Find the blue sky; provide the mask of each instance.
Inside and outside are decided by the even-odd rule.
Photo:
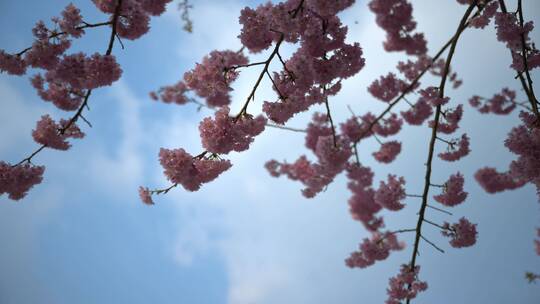
[[[388,280],[410,258],[412,235],[400,236],[410,246],[366,270],[347,269],[343,261],[368,233],[348,215],[346,180],[341,176],[318,198],[307,200],[300,195],[300,185],[283,179],[272,179],[262,167],[269,158],[293,160],[304,151],[302,135],[271,129],[258,137],[249,152],[231,155],[234,167],[215,181],[192,194],[179,189],[156,199],[157,206],[144,206],[137,197],[138,185],[160,186],[167,185],[156,157],[160,147],[183,147],[194,153],[200,150],[197,123],[210,113],[190,105],[182,107],[151,102],[147,92],[177,80],[211,49],[240,49],[238,18],[240,9],[260,1],[193,0],[194,34],[185,33],[174,3],[164,15],[152,20],[150,33],[135,42],[124,41],[126,48],[113,50],[124,70],[122,79],[111,87],[94,91],[90,104],[91,110],[86,116],[94,125],[84,140],[76,141],[68,152],[45,151],[34,160],[47,166],[44,182],[33,189],[25,199],[16,203],[0,196],[0,304],[45,303],[227,303],[231,304],[302,303],[383,303]],[[471,178],[477,168],[488,165],[503,169],[513,156],[501,145],[506,134],[517,122],[516,114],[508,117],[487,117],[466,108],[463,125],[472,139],[472,154],[454,165],[436,160],[433,177],[442,182],[459,169],[466,177],[467,203],[453,209],[453,218],[429,210],[427,217],[439,221],[456,221],[463,215],[478,223],[479,237],[476,247],[455,250],[431,227],[425,227],[427,235],[447,251],[443,255],[424,243],[420,248],[421,278],[427,280],[430,287],[414,303],[539,303],[540,285],[526,284],[524,271],[540,271],[540,259],[533,250],[534,228],[540,226],[539,205],[532,186],[495,196],[484,193]],[[383,32],[374,25],[374,16],[366,9],[366,1],[360,1],[341,16],[349,28],[349,41],[359,41],[365,51],[366,67],[358,76],[345,82],[342,93],[330,101],[335,119],[342,122],[348,115],[347,104],[358,113],[383,110],[383,106],[368,94],[365,87],[375,78],[392,70],[401,56],[382,52]],[[491,27],[485,31],[469,30],[461,38],[453,65],[465,83],[460,89],[448,91],[454,101],[465,102],[472,94],[490,96],[505,86],[516,89],[521,99],[525,98],[509,68],[510,58]],[[26,78],[1,75],[0,80],[0,139],[0,159],[15,162],[35,148],[30,135],[37,119],[46,112],[60,118],[64,114],[39,99]],[[69,1],[0,1],[0,47],[12,53],[31,45],[31,29],[36,20],[56,16]],[[373,166],[378,180],[393,172],[403,175],[411,192],[421,188],[429,131],[426,127],[408,127],[400,134],[404,152],[390,165],[376,164],[370,156],[377,143],[367,141],[360,150],[363,163]],[[440,1],[412,0],[420,30],[428,36],[430,53],[435,53],[454,31],[465,8],[452,0]],[[410,198],[404,211],[385,215],[390,229],[409,228],[415,225],[419,201]],[[95,29],[78,41],[72,51],[105,51],[109,30]],[[235,85],[233,111],[239,108],[255,78],[258,70],[245,71]],[[74,1],[88,22],[100,22],[106,18],[88,1]],[[534,18],[540,7],[538,1],[525,1],[526,18]],[[260,111],[261,101],[273,94],[265,82],[252,111]],[[301,128],[309,113],[291,119],[290,126]],[[540,30],[535,30],[533,39],[540,42]],[[435,79],[427,79],[424,84],[435,83]],[[287,45],[287,55],[294,50]],[[536,70],[532,78],[540,79]]]

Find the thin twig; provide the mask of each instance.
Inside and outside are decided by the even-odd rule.
[[[452,216],[453,214],[450,212],[440,208],[427,204],[427,208],[428,207],[430,208],[438,211]]]
[[[304,129],[293,128],[279,125],[275,124],[267,123],[266,126],[269,127],[286,130],[296,132],[306,133],[308,131]]]
[[[445,253],[443,249],[440,248],[432,242],[426,238],[422,235],[420,235],[421,238],[429,244],[434,247],[434,248],[442,253]]]

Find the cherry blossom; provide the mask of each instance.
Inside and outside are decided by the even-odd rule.
[[[45,166],[37,166],[26,163],[13,166],[0,160],[0,195],[7,194],[10,199],[15,200],[19,200],[25,197],[28,191],[35,185],[41,183],[43,174],[45,170]]]
[[[37,122],[36,129],[33,130],[32,135],[35,141],[50,148],[61,150],[65,150],[69,149],[71,145],[67,141],[68,138],[83,138],[84,134],[75,123],[69,123],[68,121],[62,120],[57,124],[49,115],[45,115]],[[65,129],[68,124],[69,128]]]
[[[476,243],[477,234],[476,225],[469,222],[466,218],[462,217],[458,223],[451,224],[445,222],[443,226],[442,235],[446,236],[451,238],[450,245],[455,248],[470,247]]]
[[[389,210],[393,211],[397,211],[402,209],[405,205],[400,202],[406,197],[405,191],[403,187],[405,185],[405,181],[403,177],[398,177],[390,174],[388,177],[388,182],[381,181],[378,189],[375,193],[374,198],[376,203]]]
[[[451,206],[449,207],[455,206],[462,203],[467,198],[468,194],[467,192],[463,191],[464,179],[462,175],[459,172],[450,176],[448,180],[443,187],[443,193],[438,195],[432,196],[436,201],[446,206]]]
[[[373,153],[374,158],[378,161],[382,163],[388,163],[392,162],[401,151],[401,143],[397,141],[388,141],[390,142],[383,143],[379,151]]]
[[[377,261],[385,260],[389,256],[391,251],[396,251],[401,250],[405,247],[403,243],[398,242],[396,235],[392,233],[387,232],[383,234],[375,233],[369,239],[365,238],[359,246],[359,250],[351,253],[350,257],[345,260],[346,266],[353,268],[357,267],[360,268],[364,268],[372,265]]]
[[[443,160],[452,162],[460,159],[466,156],[470,153],[469,142],[469,137],[464,133],[461,138],[456,142],[454,141],[449,144],[446,152],[439,153],[438,156]],[[454,147],[457,146],[457,149]]]
[[[400,304],[404,300],[408,300],[416,298],[417,294],[427,289],[428,285],[425,281],[419,281],[418,276],[420,270],[420,266],[416,265],[413,270],[409,265],[403,264],[400,269],[400,273],[394,277],[390,278],[389,282],[389,286],[387,292],[389,297],[386,303],[389,304]]]

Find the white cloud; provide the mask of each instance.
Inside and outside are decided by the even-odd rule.
[[[143,165],[141,155],[141,148],[143,140],[148,134],[143,129],[141,125],[140,114],[140,105],[142,101],[138,99],[124,82],[120,81],[111,88],[111,98],[120,105],[118,110],[120,114],[120,139],[116,148],[112,154],[106,152],[106,147],[94,147],[94,152],[88,157],[91,164],[92,176],[99,188],[109,191],[111,193],[121,193],[120,189],[130,189],[134,192],[142,179],[143,171]]]
[[[43,113],[44,106],[40,104],[32,104],[16,89],[9,82],[2,79],[0,82],[0,98],[2,101],[2,111],[0,111],[0,120],[2,124],[2,140],[0,143],[0,153],[4,154],[10,152],[14,151],[14,147],[21,148],[21,146],[27,147],[31,147],[30,143],[32,143],[31,134],[31,130],[35,127],[35,123]],[[41,100],[30,100],[34,102],[44,103]]]

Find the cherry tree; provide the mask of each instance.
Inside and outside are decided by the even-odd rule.
[[[530,37],[534,22],[524,19],[522,1],[518,0],[516,8],[510,8],[504,0],[457,0],[465,9],[463,16],[455,22],[453,35],[433,55],[428,51],[426,37],[416,29],[412,0],[371,0],[363,5],[376,16],[376,24],[386,32],[383,50],[403,55],[395,70],[382,75],[363,90],[386,106],[381,113],[359,113],[351,106],[349,118],[339,123],[332,117],[332,98],[340,94],[345,80],[360,74],[370,59],[363,56],[362,41],[348,43],[348,28],[341,22],[340,13],[354,5],[355,0],[288,0],[242,9],[239,20],[242,28],[238,36],[243,47],[237,50],[215,50],[206,55],[176,83],[164,86],[149,94],[153,100],[176,105],[195,104],[211,113],[198,124],[203,151],[195,151],[189,147],[161,148],[157,157],[169,184],[156,188],[142,185],[138,191],[143,204],[154,205],[155,200],[171,191],[204,191],[204,185],[218,178],[224,172],[235,168],[227,157],[230,152],[248,153],[251,144],[269,128],[304,133],[307,152],[291,162],[269,159],[264,166],[271,176],[301,182],[301,194],[309,200],[324,191],[340,175],[345,175],[350,196],[348,203],[351,217],[362,224],[371,236],[360,241],[357,250],[344,257],[346,266],[353,268],[365,268],[388,258],[393,251],[410,250],[411,256],[389,280],[387,303],[408,303],[429,287],[421,274],[419,248],[423,244],[442,252],[437,240],[427,239],[425,231],[429,227],[438,230],[454,249],[475,246],[480,229],[463,214],[453,214],[450,208],[467,202],[466,182],[477,182],[488,194],[516,189],[532,183],[540,198],[540,113],[531,72],[540,66],[540,52]],[[39,147],[14,162],[0,161],[0,193],[15,201],[23,199],[32,188],[42,182],[46,166],[34,164],[34,157],[48,149],[67,151],[71,146],[70,139],[84,139],[83,124],[91,125],[85,114],[93,90],[110,85],[122,77],[122,70],[113,53],[114,46],[123,39],[136,40],[149,31],[150,17],[162,15],[169,0],[93,0],[96,7],[106,15],[106,21],[91,23],[83,18],[80,10],[72,3],[48,24],[40,20],[32,30],[34,41],[30,47],[19,51],[0,50],[0,71],[13,75],[25,75],[31,70],[30,82],[41,99],[72,115],[57,121],[45,113],[37,123],[31,135]],[[448,89],[459,89],[462,82],[458,66],[453,65],[454,56],[459,52],[460,38],[465,31],[480,31],[494,23],[498,39],[508,50],[512,63],[508,69],[522,88],[521,92],[502,88],[491,96],[470,96],[468,102],[453,99]],[[517,125],[507,134],[501,134],[501,144],[516,156],[503,173],[492,167],[479,167],[473,177],[460,173],[459,161],[470,153],[471,137],[460,127],[464,111],[477,111],[484,114],[516,116]],[[425,180],[421,189],[407,188],[407,177],[396,171],[377,183],[374,179],[374,172],[359,155],[366,141],[373,140],[381,145],[370,154],[383,166],[391,164],[399,155],[407,140],[404,124],[429,129],[429,137],[424,139],[427,158],[420,171]],[[110,35],[104,43],[105,53],[69,52],[70,48],[88,31],[98,27],[109,27]],[[420,200],[416,217],[408,228],[388,230],[382,213],[400,212],[407,204],[407,200]],[[231,108],[233,83],[245,69],[257,69],[258,73],[240,109]],[[435,162],[447,163],[456,172],[443,181],[433,179],[433,171]],[[291,126],[287,123],[296,115],[318,108],[304,126]],[[268,84],[276,95],[273,100],[257,100],[257,91]],[[428,212],[441,212],[453,218],[450,222],[437,222],[429,219]],[[284,44],[296,48],[292,56],[285,56],[282,51]],[[540,229],[534,242],[536,251],[540,256]],[[437,86],[424,81],[427,75],[437,78]],[[262,54],[267,58],[261,61],[251,61],[250,56]],[[185,13],[186,30],[191,31],[192,25]],[[540,275],[528,273],[528,279],[534,282]],[[254,107],[262,108],[262,114],[254,115]],[[185,0],[180,5],[187,10],[191,6]],[[272,70],[275,63],[281,68]]]

